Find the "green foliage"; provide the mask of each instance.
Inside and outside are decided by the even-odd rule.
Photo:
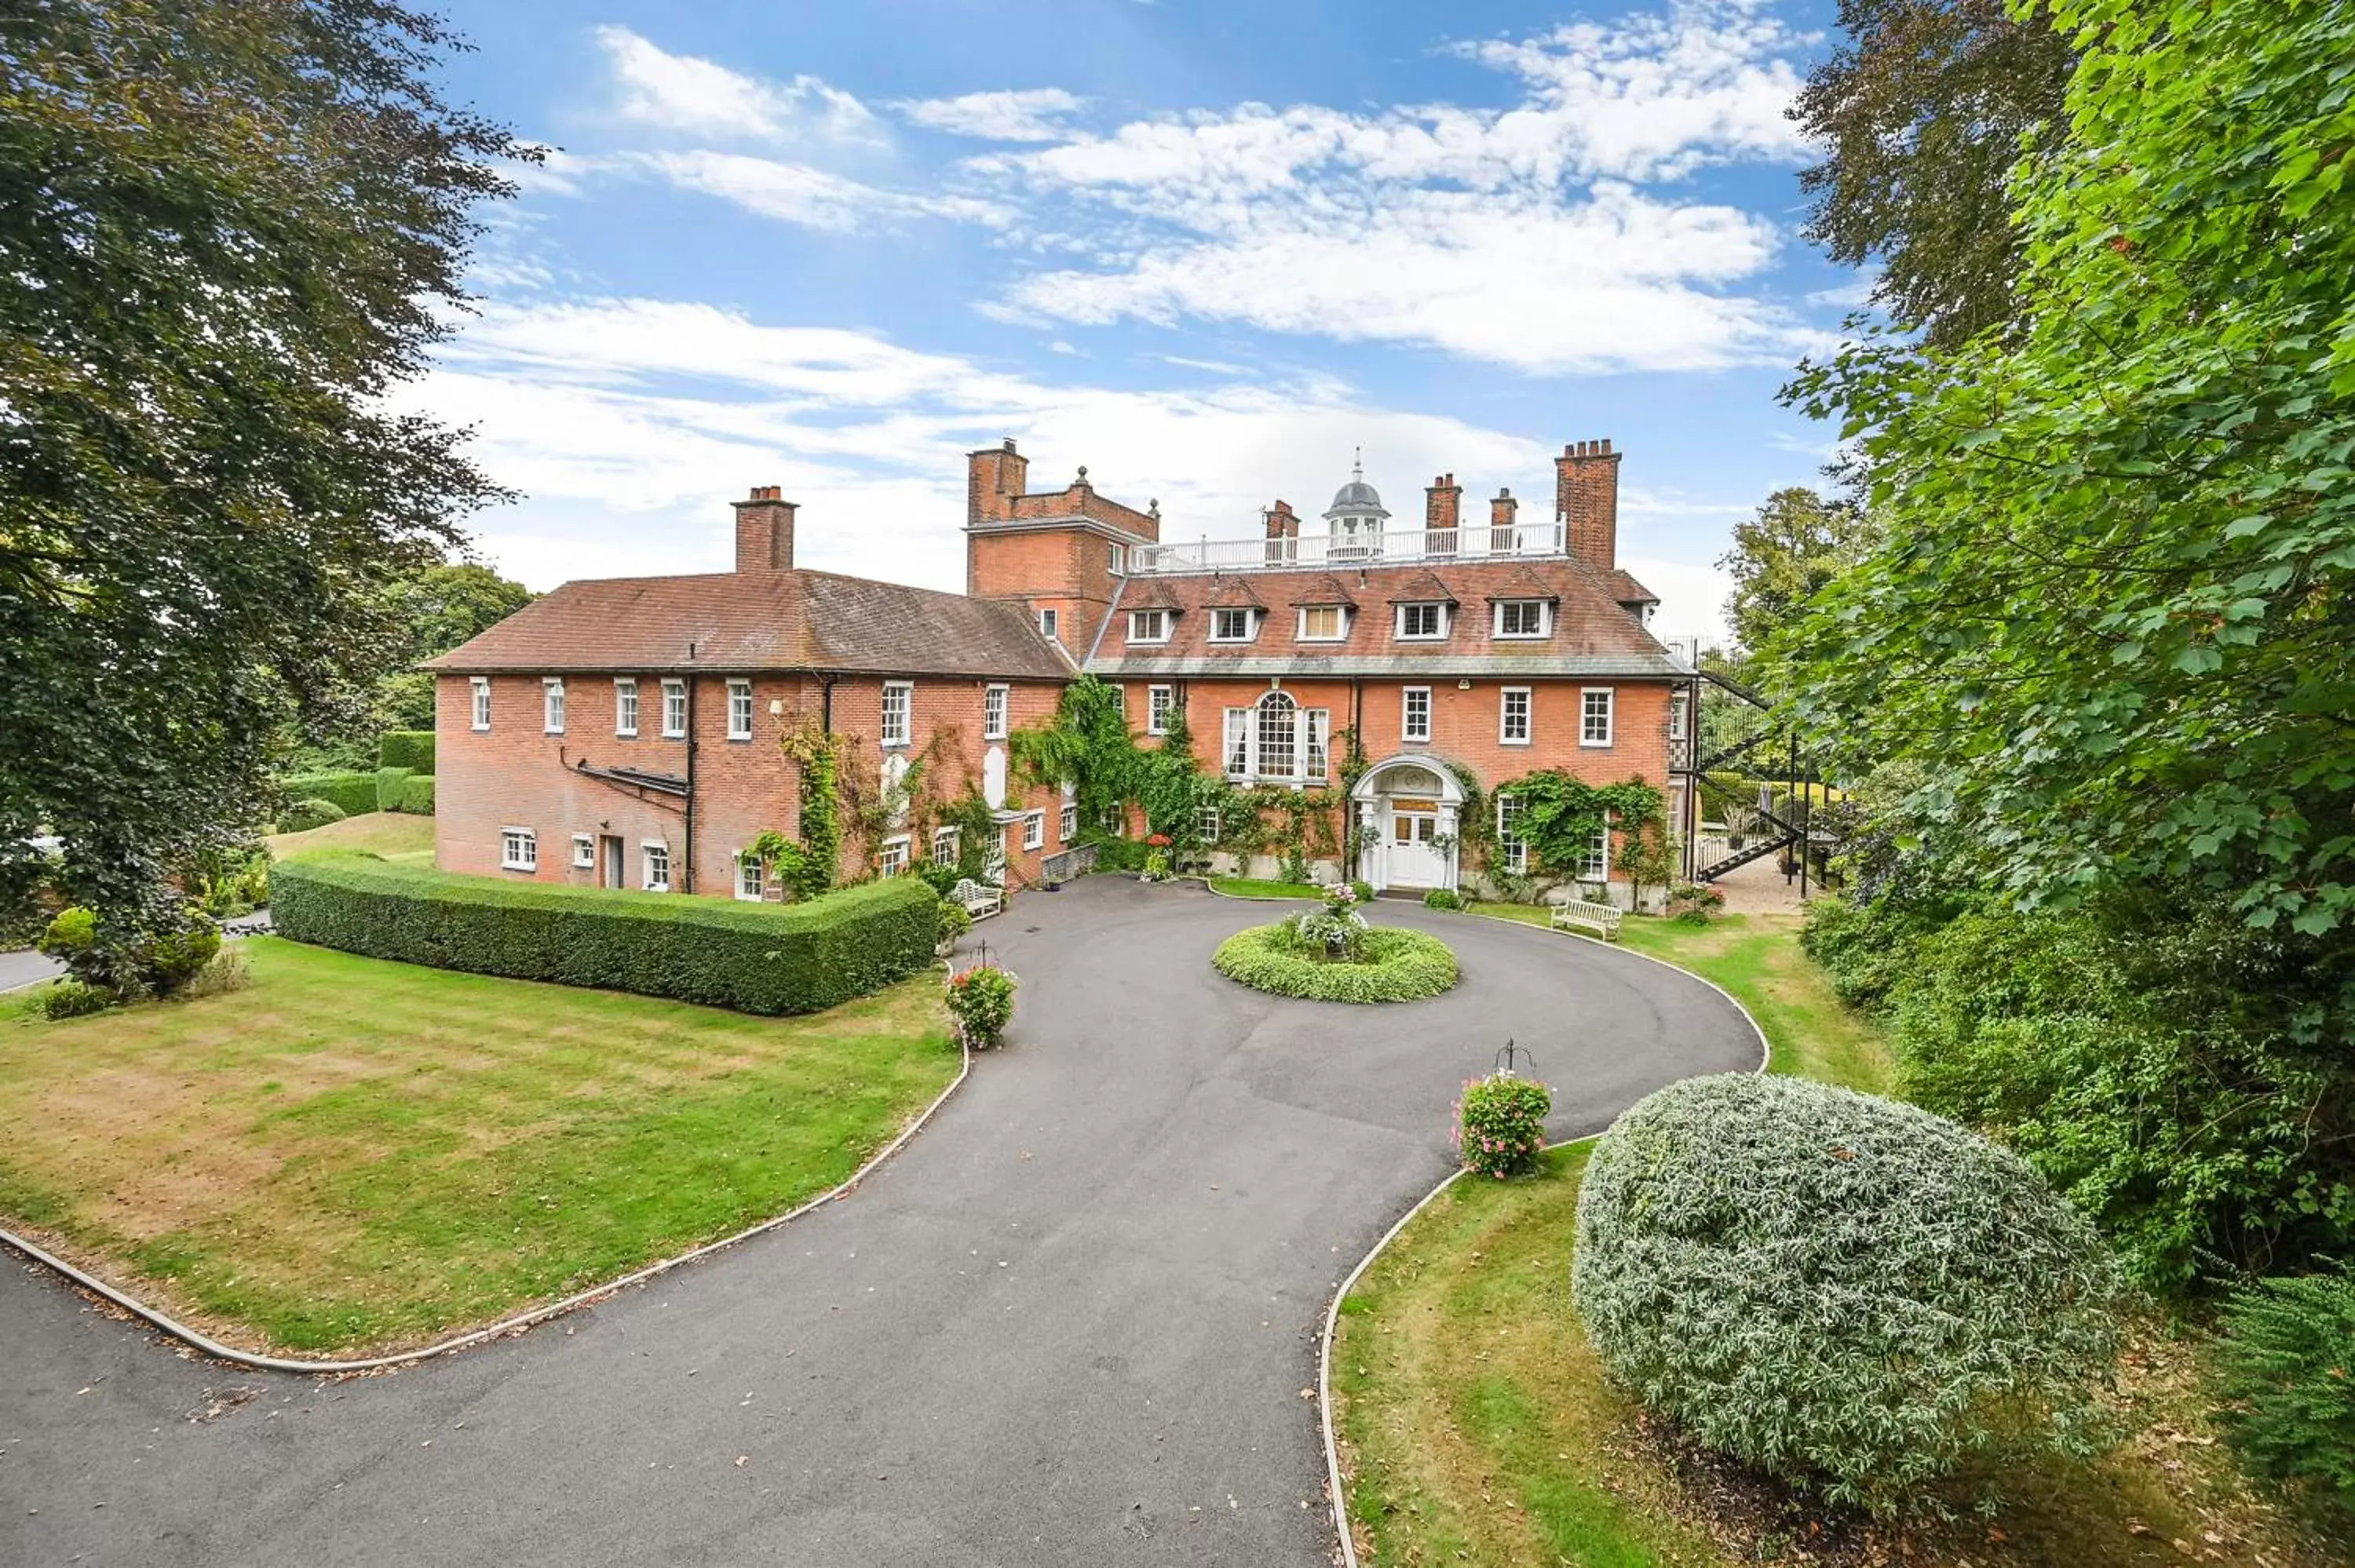
[[[1501,1072],[1467,1082],[1455,1107],[1455,1144],[1465,1170],[1502,1180],[1532,1168],[1545,1148],[1544,1122],[1551,1108],[1550,1091],[1542,1083]]]
[[[964,904],[945,896],[939,896],[935,915],[936,940],[942,945],[951,944],[972,930],[975,923],[973,916]]]
[[[502,130],[442,101],[440,61],[458,42],[435,17],[381,0],[12,6],[0,162],[13,175],[0,217],[0,843],[50,831],[63,840],[62,891],[116,927],[165,930],[181,921],[175,875],[207,849],[240,842],[275,806],[270,774],[290,724],[324,727],[348,712],[404,653],[385,591],[458,543],[455,519],[502,494],[463,454],[464,433],[420,414],[403,393],[460,318],[478,201],[512,193],[496,165],[527,154]]]
[[[465,876],[387,863],[374,856],[325,853],[286,860],[274,870],[273,920],[285,937],[370,956],[479,973],[629,991],[759,1013],[810,1013],[873,991],[931,963],[936,932],[935,896],[916,878],[892,878],[786,906]]]
[[[2344,1514],[2355,1517],[2355,1272],[2342,1264],[2325,1273],[2260,1280],[2236,1292],[2223,1313],[2223,1335],[2214,1345],[2219,1392],[2228,1403],[2220,1414],[2229,1439],[2251,1472],[2269,1478],[2304,1483]]]
[[[833,886],[837,873],[845,833],[839,800],[840,745],[813,719],[781,736],[781,748],[796,765],[798,778],[799,860],[794,863],[778,856],[779,874],[798,899],[811,900]]]
[[[397,796],[390,809],[400,813],[428,816],[435,814],[436,788],[434,776],[429,775],[413,775],[401,781]]]
[[[1680,924],[1697,927],[1706,926],[1724,910],[1725,898],[1723,892],[1712,885],[1698,883],[1680,883],[1670,885],[1666,913]],[[1833,902],[1828,898],[1818,902]]]
[[[196,978],[221,948],[218,927],[198,909],[183,906],[170,925],[127,921],[80,906],[60,910],[37,942],[37,950],[65,965],[71,977],[120,1001],[176,994]]]
[[[120,999],[112,991],[69,977],[57,980],[40,994],[39,1006],[42,1015],[50,1021],[60,1021],[94,1014],[114,1005]]]
[[[1365,933],[1359,962],[1329,962],[1304,954],[1284,924],[1247,928],[1224,940],[1213,955],[1213,967],[1229,978],[1252,988],[1287,997],[1359,1003],[1413,1001],[1440,994],[1455,985],[1459,972],[1454,953],[1434,937],[1403,928],[1378,927]]]
[[[397,811],[405,783],[414,776],[411,770],[404,768],[379,768],[375,774],[375,800],[374,810],[381,811]]]
[[[1610,826],[1629,836],[1638,835],[1660,821],[1665,800],[1657,788],[1636,778],[1615,785],[1594,786],[1559,769],[1541,769],[1497,786],[1497,793],[1512,795],[1521,804],[1513,832],[1527,844],[1532,863],[1560,873],[1577,865],[1585,855],[1595,835]],[[1467,808],[1465,821],[1486,820],[1489,812],[1470,813]]]
[[[1939,351],[1898,334],[1861,333],[1831,362],[1806,366],[1789,395],[1854,441],[1883,539],[1775,650],[1796,716],[1849,772],[1893,758],[1923,762],[1918,813],[1947,830],[1972,874],[2030,902],[2066,899],[2098,885],[2162,881],[2267,926],[2322,934],[2355,916],[2355,729],[2345,722],[2355,660],[2348,606],[2355,554],[2355,216],[2345,151],[2355,132],[2344,62],[2355,54],[2355,10],[2259,0],[2059,0],[2050,14],[2082,53],[2066,91],[2070,131],[2018,168],[2013,193],[2025,245],[2015,330]]]
[[[382,612],[394,623],[402,651],[400,668],[378,681],[366,713],[355,723],[399,732],[430,735],[436,719],[433,675],[412,666],[456,648],[524,608],[538,596],[479,563],[442,561],[400,577],[382,595]],[[430,738],[422,758],[378,750],[379,766],[405,766],[428,774],[433,770]]]
[[[1362,915],[1357,911],[1355,892],[1345,886],[1323,891],[1320,908],[1288,917],[1281,927],[1295,952],[1327,963],[1356,963],[1365,961],[1369,928]]]
[[[1460,894],[1449,889],[1434,888],[1425,894],[1423,901],[1425,906],[1434,909],[1455,911],[1465,908],[1466,903]]]
[[[2091,1227],[2016,1157],[1958,1126],[1911,1107],[1797,1078],[1732,1075],[1688,1080],[1655,1093],[1624,1114],[1595,1145],[1578,1204],[1572,1292],[1591,1343],[1611,1378],[1700,1441],[1763,1471],[1879,1515],[1940,1505],[1929,1489],[1978,1456],[2002,1460],[2040,1451],[2084,1456],[2094,1448],[2094,1391],[2117,1350],[2118,1275]]]
[[[1774,492],[1752,518],[1734,524],[1732,547],[1716,563],[1732,577],[1733,588],[1725,607],[1726,619],[1742,651],[1753,654],[1796,620],[1811,599],[1861,554],[1869,535],[1861,510],[1849,502],[1826,500],[1811,489],[1793,487]]]
[[[302,832],[346,819],[349,814],[332,800],[314,798],[298,800],[280,813],[276,826],[282,833]]]
[[[945,1002],[966,1044],[973,1050],[987,1050],[999,1044],[1013,1016],[1017,981],[1009,972],[996,966],[982,965],[953,975],[946,985]]]
[[[1141,752],[1126,725],[1124,698],[1117,688],[1092,675],[1083,675],[1064,688],[1053,721],[1018,728],[1008,736],[1011,758],[1026,779],[1038,788],[1073,785],[1082,820],[1093,824],[1136,798],[1148,753]]]
[[[1352,881],[1349,885],[1359,904],[1370,904],[1376,896],[1376,891],[1369,882],[1360,879]]]
[[[432,775],[435,770],[435,733],[432,728],[388,730],[379,737],[378,766],[384,768],[405,768],[416,774]]]
[[[365,814],[378,810],[378,774],[356,770],[288,775],[278,780],[284,795],[296,800],[322,800],[335,804],[346,816]]]
[[[1152,848],[1146,855],[1142,869],[1142,874],[1145,880],[1156,882],[1167,880],[1172,875],[1172,865],[1168,853],[1165,849]]]

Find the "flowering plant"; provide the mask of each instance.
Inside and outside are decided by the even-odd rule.
[[[1504,1071],[1467,1082],[1455,1107],[1456,1124],[1453,1137],[1465,1170],[1500,1179],[1530,1168],[1544,1149],[1544,1121],[1550,1109],[1550,1092],[1545,1085]]]
[[[1156,848],[1166,848],[1173,842],[1167,834],[1156,832],[1149,835],[1146,841],[1148,845]]]
[[[992,965],[980,965],[952,976],[946,989],[946,1005],[958,1025],[961,1037],[969,1049],[986,1050],[998,1044],[1012,1016],[1017,981],[1008,971]]]

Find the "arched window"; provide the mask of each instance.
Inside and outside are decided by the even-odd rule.
[[[1259,704],[1259,753],[1257,772],[1262,776],[1288,777],[1297,776],[1297,707],[1291,696],[1280,691],[1272,691]]]

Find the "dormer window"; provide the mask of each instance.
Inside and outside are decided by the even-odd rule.
[[[1170,639],[1172,614],[1167,608],[1130,611],[1127,641],[1132,643],[1164,643]]]
[[[1211,609],[1210,641],[1216,642],[1247,642],[1252,641],[1255,634],[1255,613],[1248,608],[1219,609]]]
[[[1412,602],[1400,604],[1397,608],[1396,636],[1401,641],[1437,641],[1445,638],[1447,630],[1447,606],[1443,602]]]
[[[1339,641],[1347,636],[1347,608],[1340,606],[1307,606],[1301,609],[1297,637],[1300,641]]]
[[[1499,639],[1542,639],[1550,633],[1550,604],[1543,599],[1514,599],[1497,601],[1495,606],[1494,635]]]

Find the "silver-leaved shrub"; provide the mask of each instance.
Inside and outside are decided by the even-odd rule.
[[[1953,1489],[1938,1485],[1983,1455],[1986,1475],[2040,1452],[2083,1457],[2099,1447],[2094,1393],[2117,1352],[2121,1276],[2092,1227],[2019,1159],[1962,1127],[1910,1106],[1800,1079],[1748,1075],[1692,1078],[1653,1094],[1623,1115],[1593,1149],[1578,1206],[1572,1290],[1591,1342],[1611,1379],[1700,1442],[1769,1474],[1877,1515],[1945,1511]]]

